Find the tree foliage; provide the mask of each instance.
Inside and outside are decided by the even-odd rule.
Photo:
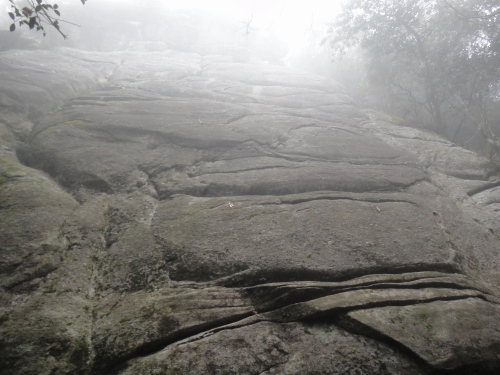
[[[16,30],[16,25],[20,27],[26,24],[31,29],[35,29],[42,32],[44,36],[46,35],[45,26],[49,25],[54,28],[66,39],[67,37],[60,28],[60,22],[67,22],[60,19],[60,14],[59,7],[56,3],[52,4],[44,0],[27,0],[26,5],[22,7],[17,5],[16,0],[10,0],[12,11],[8,13],[13,22],[10,26],[10,30],[11,32]],[[87,0],[79,0],[84,4],[85,4]]]
[[[385,87],[392,109],[405,113],[399,113],[422,121],[426,120],[433,124],[435,130],[451,138],[455,138],[462,129],[475,127],[474,137],[480,134],[490,143],[490,151],[500,154],[500,134],[496,134],[493,127],[500,118],[493,115],[500,105],[500,3],[496,0],[353,0],[348,2],[329,31],[329,41],[336,57],[342,56],[355,46],[359,46],[366,52],[368,72],[372,83]]]

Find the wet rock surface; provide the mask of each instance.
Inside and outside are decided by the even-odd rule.
[[[336,83],[311,74],[259,61],[236,62],[231,57],[170,51],[95,53],[61,49],[53,51],[1,52],[0,123],[0,358],[2,374],[403,374],[497,374],[500,369],[499,178],[493,166],[484,159],[433,134],[396,125],[384,114],[359,110]]]

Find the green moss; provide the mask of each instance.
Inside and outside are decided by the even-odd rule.
[[[0,146],[9,144],[9,140],[11,142],[15,140],[15,138],[11,131],[3,128],[0,125]]]
[[[405,120],[403,118],[393,115],[391,117],[391,122],[397,125],[401,125],[405,123]]]
[[[18,177],[26,175],[26,167],[19,163],[14,162],[10,160],[0,159],[0,179],[4,179],[4,183],[8,182],[11,179],[8,177],[14,177],[14,176]]]

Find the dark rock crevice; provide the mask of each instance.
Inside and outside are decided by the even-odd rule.
[[[126,366],[127,362],[137,358],[147,357],[156,353],[174,344],[181,344],[189,341],[193,338],[196,340],[212,334],[218,330],[222,329],[233,323],[243,320],[252,314],[240,314],[216,321],[209,322],[177,331],[172,334],[148,343],[136,348],[125,356],[118,358],[99,358],[99,355],[95,358],[93,372],[97,374],[119,374],[121,369]]]
[[[429,365],[429,364],[415,353],[409,348],[389,336],[383,334],[374,329],[355,320],[349,317],[347,313],[341,313],[331,317],[326,318],[327,321],[340,327],[351,333],[371,338],[377,341],[385,343],[408,356],[420,366],[423,370],[424,368],[426,374],[431,375],[445,375],[445,374]]]
[[[426,369],[429,375],[449,375],[453,374],[466,375],[472,374],[476,375],[490,375],[497,374],[500,369],[500,361],[494,359],[490,359],[482,363],[477,363],[462,365],[453,365],[449,364],[437,365],[431,364],[416,351],[402,342],[370,325],[364,323],[354,318],[348,313],[342,313],[331,317],[325,318],[349,332],[371,338],[381,342],[385,343],[399,351],[405,353],[418,363],[422,368]],[[425,301],[424,304],[430,303],[434,301]]]
[[[114,367],[117,374],[131,360],[142,357],[152,356],[170,346],[180,346],[204,339],[220,332],[230,330],[236,330],[262,322],[274,322],[280,324],[302,321],[306,324],[312,322],[316,323],[327,320],[353,333],[372,338],[378,341],[385,342],[390,346],[402,351],[416,360],[418,364],[424,368],[432,369],[431,366],[410,349],[390,337],[386,336],[367,326],[361,325],[356,321],[348,318],[347,312],[362,309],[368,309],[387,306],[403,306],[428,303],[438,301],[452,301],[469,298],[465,295],[461,297],[437,297],[424,300],[391,301],[379,302],[374,302],[350,308],[340,308],[321,314],[298,317],[283,315],[281,309],[264,312],[234,316],[227,320],[197,327],[193,327],[188,330],[177,332],[173,335],[142,346],[136,349],[126,357],[117,359]],[[436,375],[441,375],[441,372],[435,372]]]
[[[244,288],[243,292],[252,300],[255,307],[261,313],[276,309],[291,304],[303,302],[317,298],[353,290],[372,289],[410,289],[443,288],[458,290],[474,290],[480,293],[477,298],[481,298],[491,303],[500,304],[500,300],[490,291],[487,291],[464,278],[455,277],[454,274],[445,274],[437,275],[427,278],[423,275],[421,279],[416,274],[414,279],[408,280],[408,274],[400,280],[391,282],[391,278],[398,279],[397,275],[381,275],[379,282],[369,281],[363,282],[364,277],[357,281],[356,279],[342,283],[333,284],[314,282],[304,282],[272,284],[265,284]],[[388,280],[383,280],[383,276]]]
[[[215,285],[232,288],[238,287],[243,288],[247,288],[258,287],[262,284],[290,282],[314,281],[319,282],[343,282],[360,277],[365,277],[371,275],[380,275],[389,274],[402,275],[412,272],[440,272],[446,274],[461,274],[459,267],[453,264],[436,264],[432,265],[424,264],[416,264],[391,268],[385,267],[378,267],[358,269],[332,273],[327,270],[284,269],[273,269],[269,270],[261,269],[250,269],[213,281]]]
[[[484,185],[478,188],[471,190],[467,192],[468,196],[473,197],[473,196],[481,193],[494,188],[499,187],[500,187],[500,181],[496,181],[496,182],[484,184]]]
[[[412,205],[419,206],[419,204],[415,202],[408,200],[388,199],[380,198],[371,198],[362,197],[358,198],[354,197],[336,196],[324,196],[320,197],[316,197],[297,199],[289,198],[285,197],[281,198],[279,204],[288,205],[295,205],[318,200],[334,201],[339,200],[344,200],[357,202],[376,203],[380,204],[387,203],[403,203]],[[380,207],[377,211],[381,211]],[[268,204],[274,204],[273,202]]]

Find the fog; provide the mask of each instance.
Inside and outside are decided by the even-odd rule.
[[[211,1],[191,0],[186,1],[136,0],[90,0],[83,6],[79,0],[55,1],[58,5],[61,12],[61,28],[68,37],[65,41],[58,32],[50,27],[46,28],[47,36],[43,38],[42,33],[28,30],[27,26],[17,29],[11,39],[21,37],[33,41],[42,48],[61,46],[83,49],[105,51],[132,49],[138,48],[138,43],[149,43],[149,48],[163,49],[167,48],[202,53],[227,52],[230,48],[244,59],[246,55],[274,62],[282,62],[289,61],[309,48],[311,43],[318,44],[320,38],[326,29],[326,23],[332,20],[339,11],[342,1],[313,0],[309,1],[287,0],[230,1],[226,0]],[[7,31],[11,21],[7,14],[10,9],[9,0],[1,0],[0,5],[4,10],[0,22],[0,29]],[[23,1],[17,1],[18,6],[22,6]]]
[[[42,0],[60,7],[63,38],[56,28],[45,24],[46,37],[34,28],[36,19],[26,11],[23,27],[12,26],[8,0],[0,0],[0,152],[0,375],[307,374],[355,373],[374,374],[500,374],[500,9],[499,0],[350,0],[339,14],[340,1],[298,0],[195,1],[147,0]],[[468,4],[470,22],[458,23],[459,14],[446,3]],[[472,6],[491,2],[485,13]],[[462,145],[480,151],[492,161],[466,149]]]
[[[374,108],[390,113],[402,123],[415,127],[430,129],[463,146],[500,158],[500,118],[498,70],[500,31],[492,20],[499,15],[495,1],[481,0],[483,7],[475,7],[474,2],[463,2],[461,12],[472,12],[469,18],[457,14],[448,3],[436,1],[388,1],[393,6],[386,9],[384,3],[374,1],[356,2],[345,0],[258,0],[254,1],[234,0],[203,1],[199,0],[174,1],[162,0],[88,0],[84,6],[80,0],[48,1],[59,5],[61,30],[69,37],[65,39],[52,26],[45,25],[47,35],[31,30],[25,25],[9,33],[12,20],[8,15],[11,3],[7,0],[0,0],[0,50],[19,49],[49,49],[65,47],[94,51],[158,51],[173,50],[204,55],[224,55],[236,62],[260,61],[296,68],[328,77],[342,84],[359,108]],[[387,17],[387,9],[403,13],[421,27],[420,39],[425,41],[424,53],[419,52],[414,36],[403,28],[397,12]],[[331,61],[336,51],[345,47],[342,60]],[[424,7],[432,7],[434,16],[422,16]],[[345,2],[348,16],[337,18]],[[17,0],[16,4],[20,9],[27,0]],[[353,21],[352,14],[362,15],[361,20]],[[487,123],[489,128],[487,135],[481,123]],[[431,59],[426,70],[421,68]],[[483,21],[471,23],[466,19]],[[476,112],[469,110],[472,104]]]

